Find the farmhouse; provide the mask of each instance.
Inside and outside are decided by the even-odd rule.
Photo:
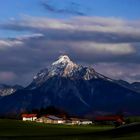
[[[57,117],[53,115],[47,115],[43,116],[39,118],[35,121],[40,122],[51,124],[64,124],[65,122],[65,120],[61,118]]]
[[[87,125],[92,124],[92,121],[91,121],[87,119],[80,119],[80,125]]]
[[[123,117],[118,115],[113,115],[115,116],[99,116],[94,119],[95,122],[102,122],[111,123],[109,122],[115,123],[119,125],[124,124],[124,118]]]
[[[79,125],[80,123],[80,119],[78,118],[70,118],[71,124],[74,125]]]
[[[87,125],[92,124],[92,121],[91,121],[87,119],[74,118],[70,118],[71,124],[74,125]]]
[[[35,121],[37,118],[37,114],[22,114],[22,120],[25,121]]]

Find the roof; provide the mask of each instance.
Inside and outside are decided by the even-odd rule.
[[[99,116],[95,118],[95,121],[123,121],[123,118],[120,116]]]
[[[80,121],[80,119],[78,118],[70,118],[70,120],[75,121]]]
[[[22,117],[29,118],[33,117],[37,117],[37,114],[22,114]]]
[[[64,120],[61,118],[57,117],[53,115],[46,115],[45,117],[52,120]]]
[[[84,122],[88,122],[92,120],[84,119],[80,119],[80,121]]]

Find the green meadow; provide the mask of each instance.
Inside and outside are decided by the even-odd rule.
[[[0,122],[0,140],[140,140],[140,134],[138,128],[134,129],[134,131],[126,131],[118,129],[116,129],[112,126],[100,126],[96,125],[82,126],[78,126],[58,125],[50,125],[41,123],[31,122],[24,122],[17,120],[11,120],[1,119]]]
[[[140,122],[140,116],[132,116],[130,117],[126,117],[125,120],[127,123]]]

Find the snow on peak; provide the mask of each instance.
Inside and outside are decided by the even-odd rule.
[[[68,63],[72,62],[68,56],[66,55],[63,55],[59,56],[58,60],[51,64],[54,65],[61,64]]]
[[[37,83],[41,83],[45,81],[49,78],[55,76],[68,77],[74,79],[79,78],[77,79],[82,79],[89,80],[93,78],[94,76],[95,78],[95,72],[93,68],[88,68],[84,67],[81,65],[79,65],[70,60],[69,56],[65,55],[61,55],[55,62],[53,62],[51,66],[45,69],[40,71],[34,78],[34,81]]]
[[[34,81],[34,82],[39,84],[44,82],[45,81],[49,78],[53,76],[59,76],[66,77],[70,77],[75,70],[77,67],[78,69],[78,65],[72,62],[68,56],[66,55],[63,55],[59,56],[59,57],[54,63],[53,62],[51,66],[41,70],[36,76],[35,75],[33,79]]]
[[[58,60],[53,63],[52,64],[52,65],[49,71],[49,75],[52,76],[57,75],[64,76],[68,76],[72,73],[74,69],[78,67],[78,65],[71,61],[69,57],[66,55],[61,55],[58,59]]]
[[[93,67],[85,67],[81,65],[79,65],[70,60],[70,58],[66,55],[61,55],[58,59],[49,66],[47,68],[43,69],[38,73],[37,74],[34,78],[32,83],[30,84],[28,88],[33,89],[34,89],[39,86],[46,82],[48,79],[54,76],[70,78],[71,79],[77,79],[90,80],[94,78],[95,79],[101,79],[110,80],[95,71]]]

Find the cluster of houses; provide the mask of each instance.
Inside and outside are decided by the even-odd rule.
[[[60,124],[75,125],[80,125],[84,124],[82,125],[92,124],[92,121],[87,119],[73,118],[58,117],[53,115],[45,115],[38,118],[37,119],[37,114],[22,114],[22,120],[25,121],[33,121],[41,123],[54,124]]]
[[[93,121],[86,119],[74,118],[59,117],[54,115],[44,115],[38,118],[37,115],[38,114],[22,114],[22,120],[25,121],[33,121],[41,123],[54,124],[60,124],[75,125],[88,125],[93,123]],[[101,116],[95,117],[94,122],[94,123],[97,122],[101,122],[99,123],[105,122],[114,123],[120,125],[124,124],[124,118],[122,116],[116,115],[114,116]]]

